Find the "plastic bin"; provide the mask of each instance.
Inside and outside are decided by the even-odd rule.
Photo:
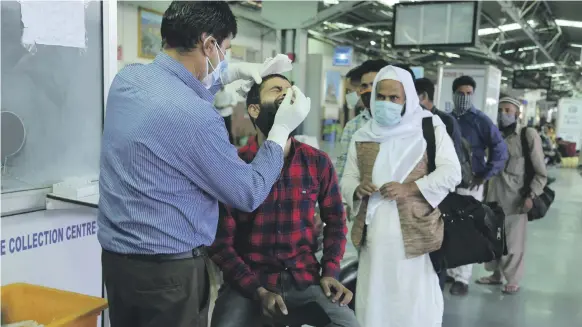
[[[16,283],[0,287],[1,298],[2,324],[14,323],[22,321],[33,320],[47,327],[96,327],[98,317],[103,310],[108,307],[106,299],[50,288],[22,283]]]

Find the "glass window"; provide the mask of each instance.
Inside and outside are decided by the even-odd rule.
[[[69,177],[79,177],[98,176],[99,168],[99,154],[103,115],[103,55],[101,2],[88,2],[85,9],[86,49],[38,44],[30,52],[21,43],[23,27],[21,21],[20,4],[16,1],[1,1],[1,103],[1,110],[11,112],[22,120],[26,136],[23,146],[18,152],[2,159],[2,193],[48,187]],[[20,137],[16,128],[2,129],[2,138],[15,138]]]

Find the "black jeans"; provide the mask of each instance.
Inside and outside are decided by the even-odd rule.
[[[247,298],[234,289],[226,285],[222,286],[212,314],[211,327],[260,327],[265,324],[273,326],[297,326],[308,325],[318,327],[359,327],[354,313],[348,306],[343,307],[327,298],[318,284],[310,286],[303,290],[297,289],[294,285],[292,278],[289,274],[281,273],[281,295],[289,311],[287,316],[281,316],[271,320],[262,316],[262,310],[260,301]]]
[[[102,256],[103,277],[106,287],[111,327],[208,327],[208,308],[210,292],[209,281],[204,257],[167,261],[156,261],[139,259],[103,251]]]
[[[441,271],[437,274],[439,278],[439,283],[441,290],[445,290],[444,289],[446,283],[447,275],[447,270],[445,269],[441,269]]]

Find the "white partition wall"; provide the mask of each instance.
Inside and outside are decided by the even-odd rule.
[[[453,104],[452,97],[453,93],[452,86],[455,79],[464,75],[470,76],[476,81],[476,88],[474,92],[474,106],[488,115],[495,124],[497,120],[498,102],[500,93],[501,79],[501,71],[495,67],[483,65],[451,65],[449,66],[441,66],[439,69],[439,75],[437,83],[437,108],[447,112],[451,112],[453,108]]]

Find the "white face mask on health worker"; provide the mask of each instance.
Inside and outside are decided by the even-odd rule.
[[[359,101],[359,97],[355,91],[354,91],[346,94],[346,103],[347,107],[351,110],[355,109],[356,106],[358,101]]]
[[[374,104],[374,111],[372,114],[373,118],[379,125],[384,127],[393,126],[397,124],[401,121],[402,117],[402,113],[403,105],[395,103],[390,101],[380,100],[376,100]]]
[[[206,75],[202,81],[203,85],[207,88],[209,88],[219,79],[222,81],[221,73],[222,74],[223,67],[226,63],[226,58],[225,54],[220,47],[216,41],[214,41],[214,45],[217,49],[216,56],[216,62],[213,64],[211,59],[208,57],[206,57],[207,62],[206,69]],[[211,36],[208,36],[204,42],[208,41]],[[223,60],[220,59],[220,55],[222,55]],[[210,73],[210,68],[212,70]]]

